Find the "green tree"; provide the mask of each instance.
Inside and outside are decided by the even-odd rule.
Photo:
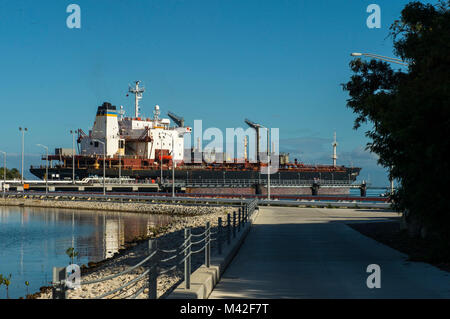
[[[399,188],[393,196],[396,210],[407,212],[407,220],[416,233],[439,234],[444,243],[450,246],[450,209],[447,182],[450,178],[450,162],[447,155],[450,145],[450,1],[446,0],[434,5],[412,2],[406,5],[401,14],[401,18],[391,26],[391,34],[394,44],[394,54],[409,64],[407,70],[396,70],[390,64],[374,60],[366,61],[355,59],[349,64],[353,74],[349,82],[343,85],[343,89],[350,94],[346,104],[357,115],[354,126],[356,130],[364,123],[370,122],[374,125],[366,134],[371,140],[367,148],[379,155],[379,163],[387,168],[394,166],[390,176],[399,181]]]
[[[12,276],[10,273],[8,277],[3,277],[0,273],[0,287],[2,283],[3,284],[6,286],[6,298],[9,299],[9,286],[11,282],[11,278]]]
[[[20,173],[16,168],[11,169],[7,169],[6,167],[6,177],[8,180],[13,179],[17,179],[21,178],[21,174]],[[4,176],[4,167],[1,167],[0,170],[0,179],[3,180]]]
[[[78,251],[77,253],[73,247],[71,247],[66,250],[66,253],[69,257],[71,261],[70,263],[73,264],[74,260],[74,258],[78,256]]]

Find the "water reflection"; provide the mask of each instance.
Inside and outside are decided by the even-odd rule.
[[[25,208],[15,207],[0,207],[0,274],[7,275],[12,274],[10,289],[10,297],[16,298],[26,294],[25,281],[30,281],[29,291],[34,292],[51,281],[52,266],[66,266],[70,260],[66,253],[67,248],[74,247],[79,254],[75,262],[80,265],[86,264],[90,261],[99,261],[112,256],[128,242],[138,237],[149,234],[149,228],[166,224],[170,221],[170,216],[129,213],[86,211],[80,211],[64,209]],[[4,285],[0,289],[0,298],[6,298]]]

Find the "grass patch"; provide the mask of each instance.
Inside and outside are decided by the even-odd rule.
[[[394,221],[390,222],[358,223],[349,224],[347,225],[364,235],[374,239],[390,247],[408,255],[410,261],[424,262],[429,263],[443,270],[450,272],[450,244],[442,240],[415,238],[411,237],[406,230],[401,230],[400,223],[399,221]]]

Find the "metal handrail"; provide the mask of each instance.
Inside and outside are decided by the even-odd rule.
[[[207,246],[202,246],[202,248],[199,248],[201,249],[195,251],[191,251],[191,254],[195,254],[200,252],[204,250],[206,247]]]
[[[188,231],[185,234],[186,238],[184,239],[182,244],[175,249],[167,250],[157,248],[141,261],[135,265],[130,267],[125,270],[113,275],[107,276],[103,278],[89,281],[82,282],[81,285],[87,285],[101,282],[115,278],[128,273],[134,270],[157,255],[159,252],[173,254],[163,259],[158,259],[155,266],[149,268],[135,278],[120,286],[99,296],[94,299],[100,299],[118,292],[126,288],[142,279],[149,274],[151,280],[136,292],[127,298],[134,299],[142,293],[146,287],[153,289],[148,296],[155,298],[157,293],[157,283],[156,279],[158,275],[165,274],[176,269],[182,264],[185,263],[185,276],[186,288],[189,289],[191,272],[191,256],[198,253],[205,251],[205,263],[206,267],[210,267],[211,242],[216,241],[220,247],[223,240],[223,235],[222,231],[221,218],[219,218],[218,230],[214,232],[211,231],[211,227],[209,222],[206,223],[205,230],[200,234],[193,234]],[[253,214],[258,203],[258,199],[253,199],[244,203],[239,210],[239,217],[237,226],[233,224],[240,232],[242,223],[245,224]],[[170,268],[164,269],[159,268],[158,264],[167,262],[178,258],[183,255],[183,258]],[[204,243],[198,250],[191,250],[192,246]],[[193,237],[199,237],[203,235],[203,238],[195,242],[191,241]],[[55,279],[55,284],[62,284],[61,280],[59,283]],[[230,224],[227,226],[229,231]],[[64,285],[62,289],[66,289]],[[230,220],[228,217],[228,223]],[[153,285],[151,282],[153,279]]]
[[[171,260],[176,258],[177,257],[179,256],[176,254],[172,256],[165,259],[160,260],[161,263],[170,261]]]
[[[141,279],[150,272],[150,268],[143,273],[134,279],[117,288],[114,289],[99,296],[94,298],[95,299],[101,299],[109,295],[113,294],[134,283]]]
[[[179,264],[183,264],[190,256],[191,258],[191,254],[186,254],[184,258],[179,262]]]
[[[192,237],[200,237],[206,234],[206,229],[203,233],[199,234],[191,234]]]
[[[81,285],[88,285],[90,284],[102,282],[108,280],[113,279],[117,277],[128,273],[140,266],[150,259],[154,256],[156,255],[157,251],[154,251],[153,253],[137,264],[117,274],[112,275],[105,277],[101,279],[94,280],[85,282],[81,282]]]
[[[179,266],[177,265],[176,265],[172,267],[171,268],[160,271],[159,272],[158,274],[164,274],[174,270]]]
[[[161,249],[158,251],[165,253],[172,253],[177,252],[177,249],[169,250],[165,250]],[[182,246],[178,247],[181,248],[181,247]]]
[[[207,237],[205,236],[204,238],[196,242],[191,242],[192,245],[196,245],[206,240]]]
[[[127,299],[136,299],[140,294],[144,292],[144,291],[147,287],[147,285],[145,285],[134,294]]]

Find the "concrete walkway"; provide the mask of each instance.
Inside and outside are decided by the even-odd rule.
[[[209,298],[450,298],[450,274],[428,264],[406,261],[407,256],[359,233],[345,224],[350,222],[373,221],[382,221],[399,216],[395,213],[372,210],[340,209],[290,208],[269,207],[261,208],[257,219],[240,250],[211,294]],[[381,268],[381,289],[369,289],[365,283],[370,274],[366,272],[368,264],[378,264]]]

